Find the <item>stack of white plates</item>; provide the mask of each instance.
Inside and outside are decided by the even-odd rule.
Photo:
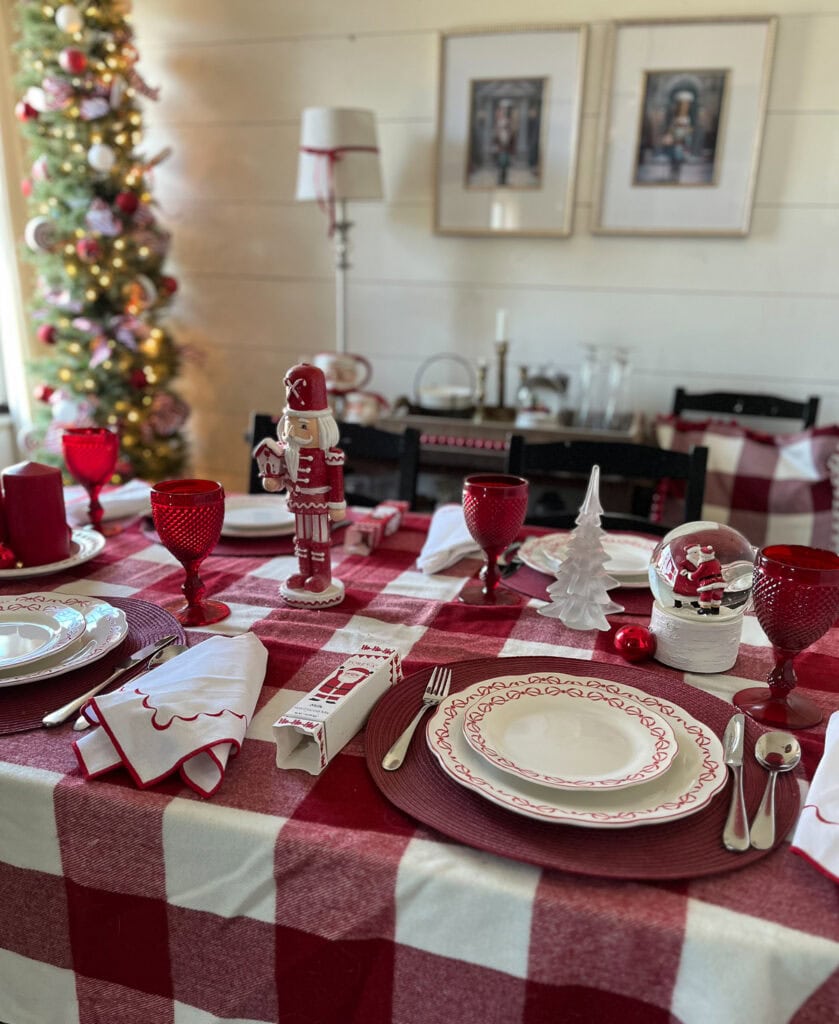
[[[68,672],[98,660],[119,644],[127,634],[128,626],[124,612],[99,599],[64,594],[36,592],[9,597],[0,595],[0,688],[39,681]]]
[[[522,676],[503,676],[482,681],[446,698],[429,721],[426,733],[428,745],[443,769],[454,781],[505,809],[538,820],[598,828],[621,828],[665,822],[687,816],[705,807],[727,781],[722,746],[716,735],[682,708],[626,685],[594,678],[538,672]]]
[[[295,516],[288,510],[286,497],[273,494],[263,495],[240,495],[226,498],[222,535],[234,538],[255,538],[279,536],[293,533],[295,528]]]
[[[608,559],[603,569],[623,587],[643,588],[649,585],[648,571],[651,555],[657,544],[655,539],[629,535],[605,534],[603,544]],[[553,575],[566,557],[570,532],[564,531],[526,539],[518,550],[517,557],[528,566],[538,571]]]
[[[89,527],[72,529],[69,557],[60,561],[33,566],[16,567],[5,569],[0,569],[0,586],[4,580],[50,575],[76,566],[90,560],[102,551],[105,545],[105,536]]]

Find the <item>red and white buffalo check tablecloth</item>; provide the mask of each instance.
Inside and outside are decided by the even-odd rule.
[[[544,1024],[563,1021],[710,1024],[836,1021],[839,1010],[839,921],[836,886],[784,847],[748,867],[694,881],[651,883],[605,881],[541,869],[458,845],[419,825],[385,801],[368,776],[360,736],[317,778],[276,769],[271,724],[288,705],[370,638],[402,649],[406,672],[463,658],[543,654],[616,662],[609,634],[573,633],[526,605],[485,616],[453,599],[478,562],[466,561],[437,576],[423,576],[414,566],[428,520],[409,516],[405,527],[369,558],[347,557],[339,565],[348,593],[343,606],[314,614],[280,607],[276,584],[290,569],[291,559],[210,558],[202,573],[210,591],[230,604],[234,614],[216,632],[255,631],[270,649],[267,680],[244,746],[212,800],[202,800],[174,780],[142,792],[120,771],[92,783],[82,780],[71,748],[72,726],[0,736],[0,1020],[12,1024],[204,1024],[217,1021],[301,1024]],[[102,556],[68,574],[6,583],[6,593],[42,589],[159,601],[176,591],[183,573],[161,547],[148,543],[135,527],[110,540]],[[728,676],[683,677],[726,698],[748,679],[763,680],[772,655],[754,619],[748,618],[739,662]],[[806,656],[810,692],[829,710],[839,706],[839,632],[834,631]],[[808,776],[819,757],[823,729],[803,736]]]

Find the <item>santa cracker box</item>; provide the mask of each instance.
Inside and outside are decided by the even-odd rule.
[[[361,519],[350,524],[347,529],[344,544],[346,552],[351,554],[368,555],[380,544],[383,538],[396,532],[400,526],[404,515],[409,509],[408,501],[389,500],[378,505]]]
[[[347,659],[330,675],[275,722],[273,728],[277,751],[277,767],[300,769],[314,775],[320,774],[329,762],[360,729],[376,702],[388,689],[402,679],[401,660],[398,650],[363,644],[359,651]]]

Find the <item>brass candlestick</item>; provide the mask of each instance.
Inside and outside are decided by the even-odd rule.
[[[473,422],[482,422],[484,419],[484,414],[486,402],[486,388],[488,365],[486,359],[479,359],[477,365],[477,378],[475,398],[475,409],[473,415]]]
[[[504,340],[499,340],[495,342],[495,348],[497,359],[497,407],[500,409],[505,407],[506,377],[506,361],[509,345],[508,341]]]

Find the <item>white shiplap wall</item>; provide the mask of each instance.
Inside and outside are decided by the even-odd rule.
[[[510,310],[511,366],[552,362],[572,374],[579,363],[581,341],[627,345],[632,349],[634,405],[650,413],[667,410],[675,384],[760,388],[794,396],[823,395],[821,422],[839,422],[839,72],[839,0],[783,0],[770,11],[755,0],[724,10],[699,1],[523,0],[514,7],[518,25],[585,21],[591,24],[574,232],[567,240],[439,238],[431,232],[438,33],[454,27],[510,24],[509,4],[494,0],[312,0],[304,2],[257,0],[143,0],[134,13],[143,72],[162,92],[161,102],[147,107],[147,152],[171,145],[175,154],[157,170],[154,189],[174,238],[172,269],[182,282],[172,325],[198,355],[186,372],[185,393],[193,405],[194,471],[242,488],[248,456],[242,438],[250,409],[280,410],[283,369],[303,355],[334,347],[332,251],[318,207],[293,202],[300,109],[311,104],[372,107],[378,116],[387,202],[351,207],[354,230],[349,302],[349,346],[374,362],[373,386],[391,398],[411,392],[415,371],[428,355],[454,350],[471,360],[492,355],[495,309]],[[724,13],[781,15],[752,229],[748,239],[626,238],[593,236],[589,226],[606,23],[610,18],[711,16]]]

